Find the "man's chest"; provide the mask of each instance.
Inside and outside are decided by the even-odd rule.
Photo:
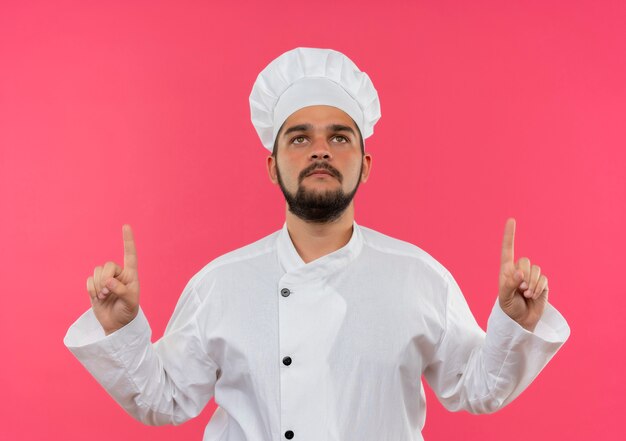
[[[206,324],[204,337],[213,358],[222,368],[223,375],[279,375],[282,370],[305,369],[312,372],[323,372],[330,377],[344,379],[356,370],[364,370],[381,375],[392,375],[400,370],[409,371],[415,378],[419,378],[424,364],[440,337],[443,312],[433,299],[433,292],[421,292],[419,283],[400,283],[389,280],[379,283],[363,283],[361,278],[345,276],[331,280],[299,282],[278,279],[261,284],[242,280],[234,287],[220,291],[220,325]]]

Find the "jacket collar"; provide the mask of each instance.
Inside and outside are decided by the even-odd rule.
[[[279,233],[277,240],[277,250],[279,262],[290,280],[294,282],[299,281],[311,280],[323,278],[346,266],[358,256],[363,246],[363,238],[361,230],[357,223],[353,221],[353,231],[350,239],[346,245],[339,249],[333,252],[308,263],[305,263],[299,255],[292,241],[288,231],[286,221]]]

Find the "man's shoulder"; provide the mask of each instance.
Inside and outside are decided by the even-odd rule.
[[[281,230],[278,230],[256,241],[221,255],[208,262],[203,268],[194,275],[194,279],[202,279],[206,276],[213,273],[218,273],[222,271],[234,270],[239,271],[248,267],[253,267],[269,263],[267,256],[273,253],[276,247],[276,239]]]
[[[450,273],[441,263],[430,254],[415,244],[399,239],[390,236],[367,227],[360,226],[363,236],[364,244],[375,252],[385,255],[397,262],[400,261],[410,265],[418,265],[429,269],[440,276],[446,276]]]

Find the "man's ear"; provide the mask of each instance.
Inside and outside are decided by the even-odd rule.
[[[370,154],[366,153],[363,157],[362,162],[363,160],[363,164],[361,176],[361,183],[365,183],[368,180],[371,169],[372,162],[372,158]]]
[[[266,162],[267,169],[270,181],[274,184],[278,184],[277,174],[276,169],[276,158],[272,155],[271,155],[267,157]]]

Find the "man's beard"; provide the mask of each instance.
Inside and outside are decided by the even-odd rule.
[[[346,194],[341,186],[336,190],[329,190],[321,192],[308,190],[302,185],[302,181],[306,178],[308,174],[317,169],[323,169],[328,171],[338,180],[340,184],[343,182],[343,175],[336,169],[325,162],[321,162],[312,164],[301,172],[298,179],[298,189],[295,195],[290,193],[286,188],[282,180],[278,166],[276,166],[277,178],[279,185],[288,205],[289,211],[299,218],[305,221],[315,223],[329,223],[339,218],[350,204],[355,195],[360,183],[360,178],[354,189]],[[360,177],[362,170],[363,164],[361,163]]]

